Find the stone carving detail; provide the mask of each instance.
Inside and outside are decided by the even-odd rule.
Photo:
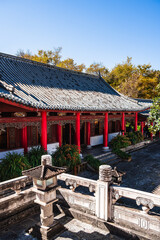
[[[91,192],[95,192],[95,185],[91,184],[89,186],[89,191]]]
[[[47,130],[51,125],[56,124],[58,124],[62,126],[66,124],[70,123],[74,126],[73,127],[75,131],[75,121],[73,120],[61,120],[59,121],[48,121],[47,124]]]
[[[116,202],[120,197],[119,192],[115,190],[112,190],[112,196],[114,200],[115,198]]]
[[[65,181],[66,186],[70,186],[70,188],[72,191],[76,191],[75,190],[78,186],[76,181],[71,179],[68,179],[68,177]]]
[[[21,129],[27,126],[34,126],[40,128],[41,124],[40,122],[15,122],[11,123],[0,123],[0,134],[2,130],[8,127],[12,128],[11,127],[18,129]]]
[[[138,206],[142,205],[150,209],[152,209],[154,207],[154,203],[150,200],[145,198],[137,197],[136,199],[136,203]]]
[[[149,230],[149,223],[146,219],[140,218],[139,220],[138,218],[138,223],[139,227],[140,227],[147,230],[148,228]]]
[[[16,181],[15,183],[14,181],[13,187],[11,189],[15,191],[17,195],[18,194],[21,192],[21,188],[24,188],[26,186],[26,182],[24,181]]]
[[[104,122],[104,119],[100,118],[96,118],[98,119],[82,119],[80,120],[81,124],[85,122],[87,122],[94,123],[95,121]]]

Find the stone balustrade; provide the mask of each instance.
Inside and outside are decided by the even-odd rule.
[[[57,179],[60,180],[65,181],[65,182],[67,186],[72,186],[69,188],[73,190],[73,191],[79,186],[81,186],[88,187],[90,192],[94,192],[96,189],[97,185],[97,181],[94,180],[81,177],[72,175],[70,174],[62,173],[62,174],[57,176]]]
[[[27,183],[32,182],[31,178],[24,176],[20,176],[22,177],[19,177],[5,181],[0,183],[0,193],[1,191],[5,191],[9,189],[10,189],[16,192],[17,194],[20,193],[21,189],[25,188]]]
[[[63,173],[57,176],[58,180],[64,181],[71,189],[60,187],[57,191],[57,197],[62,208],[66,204],[67,208],[72,209],[73,216],[76,218],[78,210],[81,219],[83,214],[87,214],[93,219],[100,219],[100,221],[109,222],[109,221],[123,227],[136,230],[144,234],[152,234],[153,238],[160,235],[160,216],[148,213],[154,206],[160,207],[160,196],[155,194],[124,187],[116,186],[112,185],[112,168],[107,165],[102,165],[99,170],[99,179],[97,181],[69,174]],[[27,190],[25,187],[27,183],[31,182],[31,179],[25,176],[23,176],[0,183],[0,192],[1,196],[0,203],[0,228],[14,221],[13,216],[14,214],[20,218],[22,212],[26,211],[26,214],[30,214],[35,210],[36,204],[34,204],[35,194],[32,190],[32,186],[31,184]],[[117,204],[117,200],[122,197],[135,200],[138,206],[142,205],[142,210],[131,208]],[[75,191],[78,186],[88,187],[90,192],[94,192],[94,194],[85,193],[85,194]],[[8,196],[4,192],[10,189],[14,190],[13,194]]]
[[[115,186],[113,186],[109,189],[112,191],[112,195],[115,200],[117,200],[121,197],[123,197],[131,199],[136,200],[136,204],[139,206],[141,205],[147,207],[148,209],[152,209],[155,205],[156,206],[160,207],[160,195],[158,195],[142,191],[125,187]]]

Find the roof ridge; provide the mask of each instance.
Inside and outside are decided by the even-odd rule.
[[[99,76],[96,75],[83,72],[79,72],[74,70],[64,68],[49,64],[36,61],[25,58],[24,58],[17,56],[13,55],[0,52],[0,56],[12,59],[17,60],[24,62],[27,62],[31,64],[40,65],[44,67],[50,68],[52,69],[56,69],[68,72],[71,72],[78,75],[85,75],[91,77],[93,77],[99,79]]]
[[[149,99],[139,98],[135,98],[133,99],[139,100],[152,101],[153,101],[153,99]]]

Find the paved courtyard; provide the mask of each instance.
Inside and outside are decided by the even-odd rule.
[[[124,240],[109,233],[109,231],[94,227],[91,225],[80,221],[76,219],[72,219],[63,215],[64,214],[59,214],[59,215],[54,218],[58,220],[65,226],[66,230],[54,238],[54,239],[59,240],[104,240],[102,239],[111,240]],[[9,229],[0,233],[0,240],[7,240],[5,239],[12,240],[36,240],[36,238],[34,238],[25,231],[26,230],[32,227],[36,223],[39,221],[39,215],[34,215],[29,218],[16,224],[9,226]]]
[[[144,191],[151,192],[152,192],[156,194],[160,194],[160,141],[156,142],[156,143],[149,145],[146,147],[142,149],[132,153],[132,161],[130,162],[122,162],[118,163],[117,168],[123,171],[127,173],[123,176],[123,181],[121,185],[122,186],[133,188]]]
[[[123,176],[123,180],[122,181],[121,186],[133,188],[139,190],[150,192],[152,192],[156,194],[160,194],[160,141],[157,142],[149,145],[137,151],[131,153],[132,157],[132,161],[130,162],[122,161],[117,163],[116,165],[118,170],[119,170],[125,173]],[[80,174],[81,176],[94,179],[96,180],[98,179],[98,175],[99,174],[86,171]]]

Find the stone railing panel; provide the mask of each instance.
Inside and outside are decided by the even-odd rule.
[[[77,209],[82,211],[83,212],[89,213],[93,215],[95,214],[96,204],[96,198],[92,196],[86,195],[80,193],[76,193],[67,189],[61,188],[57,191],[57,198],[63,202],[62,204],[66,202],[66,205],[68,205],[68,207]]]
[[[160,195],[158,195],[142,191],[125,187],[113,186],[109,189],[112,191],[112,195],[117,201],[120,197],[124,197],[135,200],[138,206],[141,205],[148,207],[150,209],[151,209],[155,206],[156,206],[160,207]]]
[[[57,176],[57,179],[60,180],[65,181],[66,183],[66,185],[70,185],[71,186],[75,189],[76,187],[81,186],[88,187],[91,191],[95,191],[97,186],[97,181],[94,180],[81,177],[72,175],[70,174],[62,173],[62,174]]]
[[[113,205],[113,209],[112,207],[113,213],[113,219],[114,223],[118,224],[118,225],[126,227],[130,229],[132,229],[146,235],[148,235],[149,238],[147,239],[158,239],[160,238],[155,238],[155,236],[160,236],[160,217],[156,216],[154,216],[142,213],[142,211],[122,206]]]
[[[1,182],[0,185],[0,192],[3,191],[5,191],[9,189],[14,190],[17,194],[21,192],[21,189],[25,188],[27,183],[31,182],[31,178],[25,176],[21,176],[21,177],[14,178],[6,181]]]

